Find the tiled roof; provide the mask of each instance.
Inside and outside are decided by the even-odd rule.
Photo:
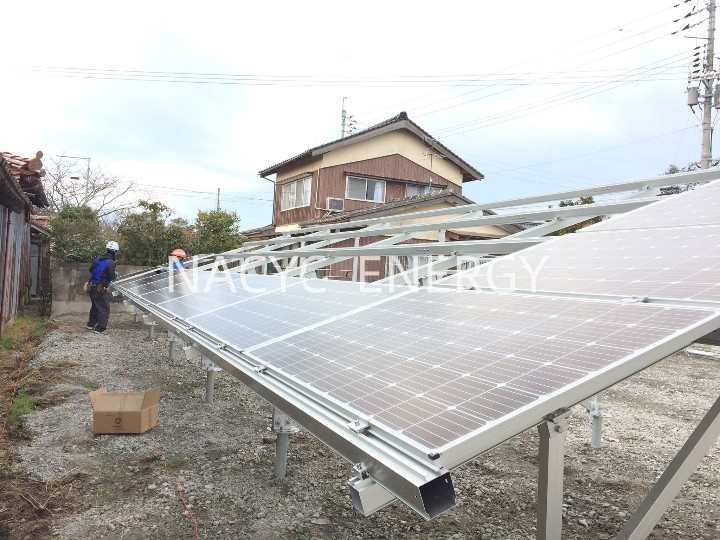
[[[8,166],[12,176],[31,203],[38,207],[47,207],[49,206],[42,182],[45,172],[42,167],[42,161],[43,153],[39,151],[34,158],[25,158],[6,152],[0,152],[0,156],[4,159]]]
[[[428,133],[409,119],[406,112],[401,112],[400,114],[371,127],[340,139],[335,140],[307,150],[293,157],[262,170],[258,174],[262,177],[273,174],[288,165],[306,158],[317,156],[341,147],[356,143],[376,135],[375,132],[383,133],[397,129],[406,129],[416,135],[432,148],[437,149],[441,154],[463,170],[463,182],[483,179],[483,175],[456,154],[441,144]]]
[[[50,225],[50,216],[42,215],[31,215],[30,218],[31,225],[34,229],[43,234],[50,235],[52,234],[52,229]]]
[[[30,201],[20,188],[19,184],[15,180],[9,163],[0,155],[0,205],[11,209],[16,212],[20,212],[24,209],[30,207]]]
[[[267,238],[271,237],[276,235],[275,230],[275,226],[271,224],[265,226],[257,228],[241,231],[241,235],[246,238],[251,240],[255,240]]]

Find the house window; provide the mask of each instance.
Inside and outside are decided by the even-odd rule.
[[[406,197],[421,195],[432,194],[439,192],[441,188],[433,187],[426,185],[422,185],[406,184]]]
[[[281,185],[281,209],[282,211],[305,206],[309,206],[310,202],[311,186],[311,175],[298,180]]]
[[[380,180],[375,180],[351,176],[347,176],[346,198],[350,199],[377,202],[385,202],[385,182]]]

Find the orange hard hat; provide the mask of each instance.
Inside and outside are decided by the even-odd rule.
[[[186,254],[184,250],[180,248],[177,248],[172,251],[170,255],[175,256],[179,258],[186,258]]]

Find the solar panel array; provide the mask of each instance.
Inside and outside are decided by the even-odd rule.
[[[458,275],[461,285],[490,289],[507,288],[515,292],[369,287],[359,283],[233,274],[230,282],[211,279],[202,271],[195,282],[184,280],[196,274],[181,271],[174,273],[175,289],[169,290],[167,274],[121,280],[117,286],[137,303],[165,312],[172,324],[186,324],[254,357],[277,376],[322,402],[331,401],[351,419],[367,420],[372,429],[383,431],[423,452],[456,447],[531,408],[549,415],[551,400],[580,388],[584,398],[601,389],[592,383],[601,375],[617,376],[611,383],[660,359],[668,346],[680,347],[720,325],[720,309],[692,306],[693,301],[720,302],[720,227],[717,223],[720,190],[713,186],[663,200],[580,233],[561,237]],[[620,301],[630,296],[647,296],[687,302],[688,306],[668,306]],[[602,294],[606,299],[561,297],[553,293]],[[542,290],[546,295],[523,294],[523,291]]]
[[[473,292],[437,293],[422,291],[397,297],[388,302],[250,351],[255,357],[357,412],[358,417],[380,424],[429,449],[439,448],[521,407],[606,368],[674,334],[718,314],[712,311],[508,294]]]

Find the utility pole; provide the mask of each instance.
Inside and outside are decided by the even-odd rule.
[[[346,114],[345,103],[347,98],[343,96],[342,105],[342,112],[341,133],[341,138],[345,138],[346,120]]]
[[[81,159],[87,161],[87,166],[85,178],[85,183],[84,204],[87,205],[89,201],[88,200],[89,189],[90,173],[90,157],[84,157],[61,155],[56,156],[61,158],[76,159]]]
[[[220,208],[220,188],[218,188],[217,193],[217,199],[216,208],[219,212]]]
[[[715,80],[715,74],[713,70],[714,52],[715,10],[715,0],[709,0],[707,9],[709,13],[708,22],[708,38],[703,82],[705,91],[703,98],[703,123],[702,140],[701,169],[709,169],[712,155],[712,128],[713,84]]]

